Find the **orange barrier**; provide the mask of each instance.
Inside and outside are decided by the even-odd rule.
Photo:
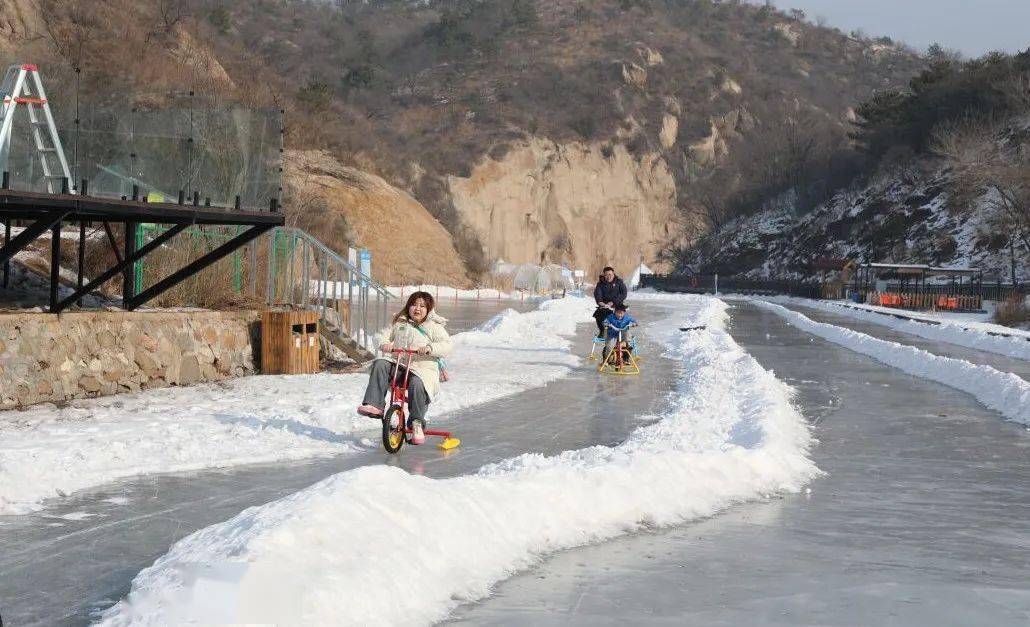
[[[934,309],[955,311],[972,310],[979,310],[982,306],[982,300],[980,296],[960,296],[938,295],[923,293],[874,293],[869,294],[868,302],[882,306],[909,309]]]

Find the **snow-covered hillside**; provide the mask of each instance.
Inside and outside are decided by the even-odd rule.
[[[879,178],[861,190],[841,192],[832,201],[799,218],[784,210],[772,210],[733,220],[697,247],[688,258],[690,267],[726,275],[739,274],[752,278],[797,278],[814,275],[808,266],[818,257],[848,258],[863,262],[894,262],[982,268],[989,277],[1009,278],[1010,255],[1004,230],[998,226],[992,205],[987,198],[961,212],[949,207],[948,194],[950,175],[946,167],[939,164]],[[1017,274],[1027,277],[1030,264],[1027,254],[1020,255],[1017,247]]]

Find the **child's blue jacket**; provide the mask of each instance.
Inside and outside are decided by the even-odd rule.
[[[636,323],[636,320],[630,315],[628,313],[623,316],[621,320],[612,313],[608,315],[605,321],[606,325],[609,325],[615,329],[609,328],[607,332],[608,337],[613,339],[618,337],[618,330],[624,331],[629,328],[629,326]]]

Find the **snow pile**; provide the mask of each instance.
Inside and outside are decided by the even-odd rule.
[[[887,310],[883,313],[877,313],[881,308],[862,308],[822,301],[784,297],[777,297],[768,300],[786,304],[795,304],[837,314],[844,314],[862,321],[873,323],[925,338],[1030,361],[1030,334],[1026,334],[1026,338],[993,335],[987,330],[996,327],[1011,335],[1021,334],[1018,330],[991,325],[952,321],[946,318],[900,312],[909,319],[905,320],[894,317],[898,312]]]
[[[443,619],[456,605],[486,596],[492,585],[551,552],[632,532],[707,517],[735,503],[798,490],[819,473],[806,454],[811,441],[806,423],[790,402],[791,390],[749,356],[722,329],[726,305],[712,299],[684,297],[674,320],[664,322],[660,337],[683,364],[686,376],[659,421],[639,429],[618,447],[597,446],[549,457],[529,454],[484,467],[475,475],[439,480],[412,475],[391,466],[370,466],[338,474],[284,499],[247,510],[230,520],[200,531],[175,544],[168,554],[137,576],[128,597],[105,613],[102,623],[108,625],[249,622],[296,624],[412,625]],[[683,334],[677,330],[678,324],[708,324],[708,331]]]
[[[916,376],[938,382],[971,394],[987,407],[995,410],[1013,421],[1030,425],[1030,383],[1015,374],[1000,371],[985,365],[977,365],[963,360],[935,355],[927,351],[898,343],[878,339],[852,330],[829,324],[814,321],[802,314],[774,303],[758,300],[752,300],[758,305],[775,312],[796,327]]]
[[[365,374],[332,375],[320,374],[305,376],[260,376],[186,388],[173,388],[74,402],[69,407],[39,406],[20,412],[6,412],[0,424],[0,514],[16,514],[38,509],[41,500],[137,474],[182,471],[339,454],[362,449],[361,438],[378,429],[378,423],[355,414],[367,381]],[[452,377],[430,409],[430,420],[445,420],[449,413],[543,385],[568,374],[579,362],[564,336],[573,335],[577,321],[590,321],[591,300],[570,298],[543,302],[539,310],[521,314],[509,310],[489,331],[455,334],[455,352],[446,362]]]

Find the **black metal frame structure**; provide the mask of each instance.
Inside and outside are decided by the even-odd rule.
[[[973,295],[983,297],[983,270],[978,268],[953,268],[911,264],[873,263],[859,265],[853,277],[852,288],[864,294],[875,289],[876,280],[887,280],[889,289],[896,291],[913,291],[919,293]],[[951,283],[928,283],[927,278],[949,278]]]
[[[123,276],[123,308],[133,310],[228,255],[275,227],[284,225],[284,217],[278,210],[277,199],[271,199],[269,212],[244,211],[185,204],[150,203],[136,199],[110,199],[71,194],[52,194],[18,191],[0,188],[0,219],[4,224],[4,239],[0,254],[3,288],[8,287],[10,259],[46,231],[51,231],[49,312],[59,313],[118,274]],[[141,292],[135,284],[133,265],[188,227],[195,225],[226,226],[246,226],[250,228]],[[110,268],[84,285],[83,268],[85,224],[102,222],[118,262]],[[78,269],[77,287],[73,294],[63,299],[58,300],[58,285],[60,262],[60,235],[62,227],[71,223],[79,224]],[[172,225],[170,229],[136,250],[134,232],[139,223],[151,223]],[[119,251],[111,225],[120,222],[125,230],[124,251]],[[11,238],[11,223],[16,220],[28,223],[22,232]],[[86,190],[85,180],[81,189]]]
[[[780,294],[812,298],[819,298],[821,294],[821,284],[817,282],[807,281],[764,279],[740,279],[732,276],[724,277],[710,274],[678,275],[672,276],[666,275],[642,274],[640,280],[640,288],[652,288],[660,291],[678,293],[705,294],[715,293],[717,288],[720,293],[733,293],[759,295],[775,295]]]

